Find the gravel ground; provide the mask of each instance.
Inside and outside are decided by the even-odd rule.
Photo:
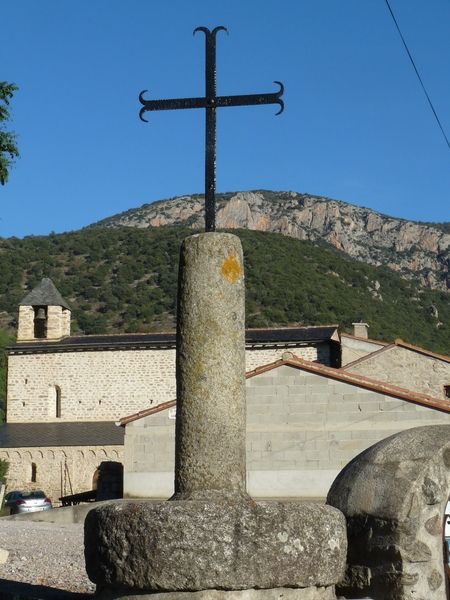
[[[6,564],[0,564],[0,598],[2,587],[2,580],[26,583],[70,592],[91,593],[95,591],[95,586],[88,578],[85,570],[83,536],[83,524],[57,524],[4,519],[0,519],[0,549],[8,550],[9,554]]]

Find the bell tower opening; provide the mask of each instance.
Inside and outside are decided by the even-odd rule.
[[[37,339],[45,339],[47,336],[47,311],[45,306],[41,306],[34,307],[34,337]]]

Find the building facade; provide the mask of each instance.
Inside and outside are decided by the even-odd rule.
[[[251,496],[264,498],[305,497],[324,498],[336,476],[346,464],[361,452],[378,441],[400,431],[421,425],[450,424],[450,402],[362,376],[302,360],[293,356],[258,368],[247,373],[246,391],[247,403],[247,487]],[[122,419],[120,423],[125,429],[124,476],[124,495],[130,497],[154,497],[167,498],[173,493],[176,402],[171,402]]]

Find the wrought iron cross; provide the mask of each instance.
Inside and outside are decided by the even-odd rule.
[[[281,98],[285,88],[281,82],[275,81],[280,87],[279,91],[274,93],[230,96],[216,96],[216,33],[221,30],[228,32],[224,26],[218,26],[211,31],[205,27],[197,27],[194,32],[201,31],[205,34],[206,46],[206,53],[205,76],[206,84],[205,97],[155,100],[145,100],[143,96],[148,90],[142,91],[139,95],[139,100],[143,106],[139,113],[141,120],[146,121],[143,116],[146,111],[205,108],[206,116],[205,139],[205,231],[215,231],[215,187],[216,165],[216,107],[239,106],[261,104],[280,104],[280,109],[277,114],[283,112],[284,104]]]

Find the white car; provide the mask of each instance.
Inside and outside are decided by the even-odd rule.
[[[52,509],[52,502],[43,491],[36,490],[34,491],[12,491],[5,495],[5,507],[9,510],[10,514],[14,514],[30,512],[35,512]]]

